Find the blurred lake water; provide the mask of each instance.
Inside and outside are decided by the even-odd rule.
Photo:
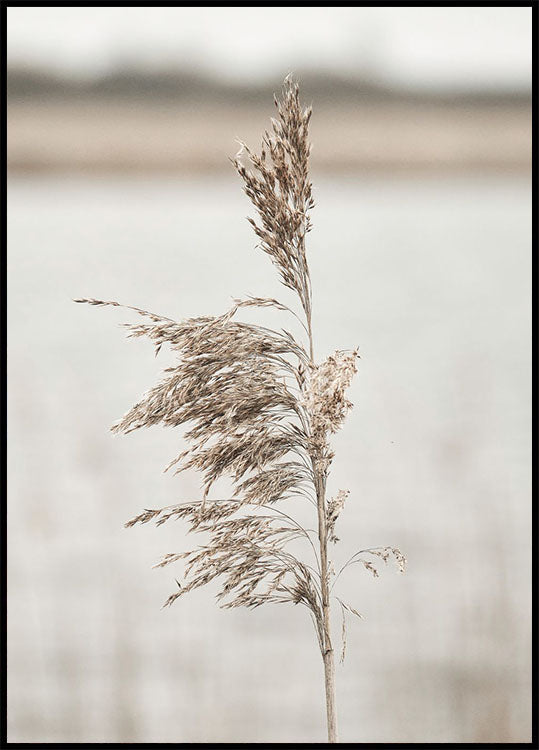
[[[199,492],[197,476],[161,474],[182,443],[179,435],[158,429],[113,439],[107,429],[152,383],[171,358],[142,340],[126,341],[119,323],[133,319],[129,312],[74,305],[71,298],[90,296],[135,305],[172,317],[220,313],[229,307],[231,296],[276,296],[290,303],[267,257],[253,249],[256,240],[244,218],[251,210],[233,174],[216,178],[12,177],[9,182],[8,273],[9,504],[8,517],[8,737],[11,742],[317,742],[326,739],[322,666],[310,620],[298,607],[224,611],[215,606],[213,589],[201,590],[161,610],[182,569],[150,570],[161,555],[197,544],[179,523],[125,530],[121,524],[145,508],[168,505]],[[348,624],[347,659],[337,672],[340,740],[351,742],[529,742],[531,738],[531,409],[531,191],[528,177],[391,178],[350,176],[315,180],[314,229],[308,240],[314,292],[317,357],[323,358],[336,349],[360,346],[360,369],[349,395],[356,406],[335,442],[336,456],[328,491],[352,490],[338,524],[337,564],[361,547],[399,545],[410,562],[404,577],[389,567],[375,580],[356,566],[343,575],[339,594],[366,617]],[[336,610],[333,629],[338,650],[341,624]],[[280,326],[278,314],[264,311],[266,321]]]

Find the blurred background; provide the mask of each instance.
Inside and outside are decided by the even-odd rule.
[[[161,556],[199,543],[179,524],[125,530],[122,523],[146,508],[166,506],[199,493],[196,475],[164,476],[161,469],[177,454],[182,436],[158,429],[113,439],[107,430],[172,361],[142,340],[128,342],[117,324],[130,319],[128,312],[74,306],[73,297],[113,299],[174,317],[222,313],[235,295],[275,296],[291,302],[243,217],[252,212],[228,159],[237,152],[236,136],[256,147],[273,111],[272,96],[293,70],[306,104],[314,104],[312,171],[316,203],[309,249],[314,289],[316,345],[319,359],[339,348],[360,347],[360,369],[349,395],[356,406],[334,443],[337,455],[328,491],[352,490],[337,528],[336,564],[364,546],[398,545],[410,561],[405,576],[385,568],[377,580],[353,566],[342,578],[340,595],[366,618],[348,624],[347,659],[336,671],[341,742],[528,742],[531,738],[531,473],[531,7],[389,8],[109,8],[9,7],[8,12],[8,490],[8,739],[13,742],[314,742],[326,739],[322,664],[309,618],[293,606],[227,611],[216,608],[210,586],[161,610],[182,568],[150,569]],[[277,312],[257,318],[281,326]],[[338,649],[341,621],[336,611],[334,629]]]

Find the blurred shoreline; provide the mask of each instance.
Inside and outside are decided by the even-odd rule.
[[[104,172],[213,172],[229,169],[228,156],[233,156],[239,147],[231,134],[241,134],[242,139],[256,147],[265,128],[269,125],[268,108],[253,105],[229,106],[204,103],[193,105],[154,105],[126,102],[115,103],[100,101],[75,103],[58,101],[47,103],[24,102],[10,104],[8,114],[8,169],[13,172],[89,171]],[[311,134],[313,144],[312,164],[315,171],[332,172],[393,170],[402,171],[424,170],[453,171],[484,169],[515,172],[528,171],[531,165],[531,116],[528,108],[495,109],[483,108],[468,109],[428,106],[405,106],[398,104],[367,104],[362,107],[317,107],[313,115]]]
[[[227,85],[216,81],[169,74],[142,75],[122,72],[92,81],[58,79],[50,75],[13,71],[8,73],[8,170],[13,173],[57,172],[110,173],[210,173],[229,170],[228,158],[238,150],[234,135],[256,147],[264,130],[269,127],[273,89],[265,84],[250,88]],[[505,173],[529,172],[531,167],[531,99],[525,92],[419,92],[389,89],[367,82],[318,77],[308,77],[302,90],[304,102],[314,102],[311,136],[314,144],[312,159],[313,172],[332,173],[355,172],[461,172],[483,170]]]

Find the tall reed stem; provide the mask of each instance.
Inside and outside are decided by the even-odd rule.
[[[185,562],[184,580],[165,602],[168,607],[185,594],[218,578],[224,579],[217,597],[223,607],[257,607],[268,602],[304,604],[312,616],[324,666],[328,742],[337,743],[337,725],[334,652],[331,639],[328,542],[336,543],[335,525],[349,492],[343,489],[326,501],[326,481],[333,456],[328,437],[339,430],[352,404],[344,396],[356,370],[357,351],[337,351],[316,366],[314,357],[311,284],[304,240],[311,227],[309,212],[314,206],[308,173],[310,108],[301,109],[298,85],[286,78],[281,101],[275,100],[279,117],[264,136],[260,156],[243,144],[233,163],[261,220],[249,219],[263,252],[270,256],[286,288],[297,293],[305,316],[310,351],[285,330],[276,330],[235,320],[236,312],[245,307],[271,307],[297,315],[287,306],[273,298],[251,297],[234,300],[234,306],[223,315],[198,317],[176,321],[136,307],[126,307],[144,318],[144,322],[126,324],[131,337],[147,336],[155,343],[156,355],[166,343],[178,356],[175,366],[165,369],[166,377],[143,396],[112,428],[114,432],[127,432],[159,424],[171,427],[187,426],[188,448],[168,464],[178,473],[187,469],[197,469],[203,477],[202,498],[159,509],[148,509],[126,523],[127,527],[153,520],[158,526],[173,518],[184,518],[192,531],[208,533],[208,543],[187,552],[168,552],[155,567],[163,567],[181,560]],[[304,535],[318,557],[310,532],[274,506],[277,501],[302,496],[312,500],[310,481],[314,482],[318,521],[320,588],[316,570],[284,548],[292,540]],[[358,561],[375,576],[379,575],[371,560],[358,556],[362,553],[387,561],[391,553],[402,572],[406,561],[398,548],[380,547],[357,551],[339,571]],[[223,476],[233,477],[233,497],[217,499],[209,497],[211,487]],[[75,301],[100,306],[124,307],[117,302],[84,297]],[[345,635],[346,613],[362,616],[339,598]],[[267,510],[263,516],[247,511],[252,505]],[[249,168],[238,159],[243,151],[249,159]]]
[[[318,514],[318,525],[320,549],[321,571],[322,610],[323,624],[323,655],[326,701],[327,720],[328,742],[332,743],[337,742],[337,728],[335,682],[334,652],[331,640],[330,621],[330,602],[328,572],[326,515],[325,504],[325,487],[326,481],[325,476],[319,467],[315,467]]]
[[[328,742],[337,743],[336,687],[335,682],[335,675],[334,652],[331,639],[329,576],[329,565],[327,551],[328,535],[327,531],[326,492],[326,471],[323,465],[323,458],[318,454],[312,454],[311,458],[315,482],[318,518],[318,533],[320,553],[320,568],[322,603],[322,630],[323,636],[321,645],[324,668]],[[314,365],[314,347],[312,331],[311,306],[309,305],[307,320],[311,364]]]

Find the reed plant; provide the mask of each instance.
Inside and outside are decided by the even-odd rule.
[[[357,562],[374,576],[379,575],[376,563],[393,557],[401,571],[406,561],[399,550],[390,546],[358,550],[335,572],[329,547],[337,542],[336,525],[349,493],[340,489],[331,499],[326,497],[327,480],[334,456],[329,438],[340,429],[352,405],[345,394],[357,369],[358,350],[338,351],[319,363],[315,358],[312,318],[312,289],[305,241],[311,229],[310,213],[314,206],[308,168],[310,149],[308,134],[311,110],[300,105],[298,85],[289,77],[284,82],[281,100],[275,99],[277,113],[256,154],[245,143],[232,161],[258,217],[249,220],[258,239],[258,247],[271,258],[283,285],[293,292],[299,304],[296,310],[273,298],[250,297],[234,300],[233,306],[221,316],[204,316],[178,321],[137,308],[90,298],[74,300],[98,306],[128,307],[144,320],[126,324],[130,336],[151,338],[157,352],[167,344],[178,358],[174,365],[111,429],[119,434],[158,424],[183,428],[188,447],[166,468],[198,470],[203,478],[200,497],[160,509],[147,509],[126,523],[127,527],[154,521],[158,526],[172,519],[183,519],[192,531],[206,533],[207,541],[193,550],[166,554],[156,568],[184,561],[184,579],[164,604],[170,606],[186,593],[217,579],[219,586],[217,597],[222,607],[256,607],[269,603],[290,603],[304,606],[309,611],[323,662],[329,743],[337,741],[334,645],[331,626],[332,605],[338,605],[342,618],[344,655],[347,615],[361,617],[357,610],[335,594],[335,583],[344,570]],[[271,307],[300,321],[304,337],[239,320],[244,308]],[[283,501],[302,502],[302,498],[312,505],[313,521],[309,529],[284,509]],[[233,490],[226,498],[213,498],[212,487],[222,476],[231,479]],[[292,540],[304,539],[308,557],[291,552]]]

